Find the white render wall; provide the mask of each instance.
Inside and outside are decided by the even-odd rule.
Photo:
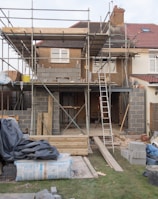
[[[148,74],[149,72],[149,57],[148,53],[141,53],[137,55],[136,54],[134,58],[132,58],[132,74]]]

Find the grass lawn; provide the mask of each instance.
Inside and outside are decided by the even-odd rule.
[[[108,166],[98,150],[95,149],[93,154],[90,154],[88,157],[90,161],[96,170],[106,174],[106,176],[100,176],[96,179],[70,179],[59,180],[37,181],[13,182],[0,182],[0,193],[8,193],[37,192],[41,190],[46,189],[50,190],[51,185],[57,188],[59,194],[63,196],[64,199],[74,198],[77,199],[137,199],[158,199],[158,187],[150,184],[147,178],[142,175],[145,169],[145,166],[140,166],[130,165],[128,161],[121,157],[120,151],[116,149],[114,155],[115,158],[124,170],[124,172],[117,172],[112,169]]]

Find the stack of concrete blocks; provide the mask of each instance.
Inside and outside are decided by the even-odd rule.
[[[138,165],[146,165],[146,144],[142,143],[144,142],[139,142],[133,141],[128,144],[128,148],[126,149],[121,149],[121,155],[125,158],[131,163],[129,164]]]

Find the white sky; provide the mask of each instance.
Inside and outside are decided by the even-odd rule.
[[[38,9],[61,9],[68,10],[66,9],[73,10],[90,10],[89,15],[90,21],[103,21],[110,10],[110,13],[115,5],[124,9],[125,9],[124,20],[125,23],[153,23],[158,24],[158,0],[112,0],[114,1],[106,0],[0,0],[0,8],[27,8],[31,10],[33,2],[33,8]],[[33,14],[34,17],[48,18],[55,19],[75,19],[75,21],[68,22],[57,20],[59,21],[54,20],[42,21],[43,20],[34,22],[33,26],[44,27],[68,27],[74,24],[80,20],[88,20],[88,12],[51,12],[47,13],[35,12]],[[6,15],[10,17],[14,16],[27,17],[31,18],[31,11],[16,11],[11,10],[10,12],[5,11]],[[31,20],[11,20],[14,26],[27,27],[27,26],[31,27]],[[2,55],[1,46],[0,48],[0,55]],[[15,67],[19,64],[16,61]],[[3,15],[0,11],[0,17]],[[4,56],[8,56],[6,52]],[[2,24],[0,24],[0,27],[2,27]],[[107,19],[106,21],[108,21],[108,17]],[[29,21],[29,25],[28,22]]]
[[[110,12],[115,5],[124,9],[125,9],[125,22],[128,23],[153,23],[158,24],[158,11],[157,13],[158,5],[158,0],[112,0],[114,1],[106,0],[0,0],[0,7],[3,8],[5,7],[8,8],[12,7],[17,8],[31,8],[32,6],[32,1],[33,3],[33,7],[42,9],[44,8],[49,9],[47,8],[54,9],[73,9],[71,10],[78,9],[85,10],[90,9],[90,20],[93,21],[99,21],[104,19],[109,10],[109,4],[110,6]],[[84,18],[82,19],[87,19],[88,17],[87,13],[83,17],[83,12],[72,12],[70,13],[60,12],[60,16],[57,15],[57,12],[52,12],[54,13],[49,13],[51,14],[51,18],[55,18],[55,16],[63,18],[67,18],[72,19],[72,18],[79,19]],[[11,16],[13,12],[12,10],[9,14],[9,16]],[[66,23],[64,23],[59,26],[62,26]],[[27,12],[25,12],[25,15],[27,15]],[[24,12],[20,14],[24,15]],[[40,15],[38,12],[38,16],[40,16],[41,12]],[[74,24],[74,22],[71,23]]]

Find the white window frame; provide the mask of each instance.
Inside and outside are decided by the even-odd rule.
[[[70,62],[69,53],[69,49],[61,48],[51,48],[51,60],[50,58],[52,64],[53,63],[68,63]]]
[[[150,53],[149,56],[149,73],[154,74],[158,74],[158,54],[154,53]]]
[[[113,60],[109,61],[109,63],[106,61],[102,61],[102,62],[99,60],[95,60],[94,58],[93,63],[93,73],[101,72],[102,73],[112,73],[110,74],[115,73],[117,73],[116,64],[116,60]],[[100,68],[101,67],[103,68],[99,71],[98,71]]]

